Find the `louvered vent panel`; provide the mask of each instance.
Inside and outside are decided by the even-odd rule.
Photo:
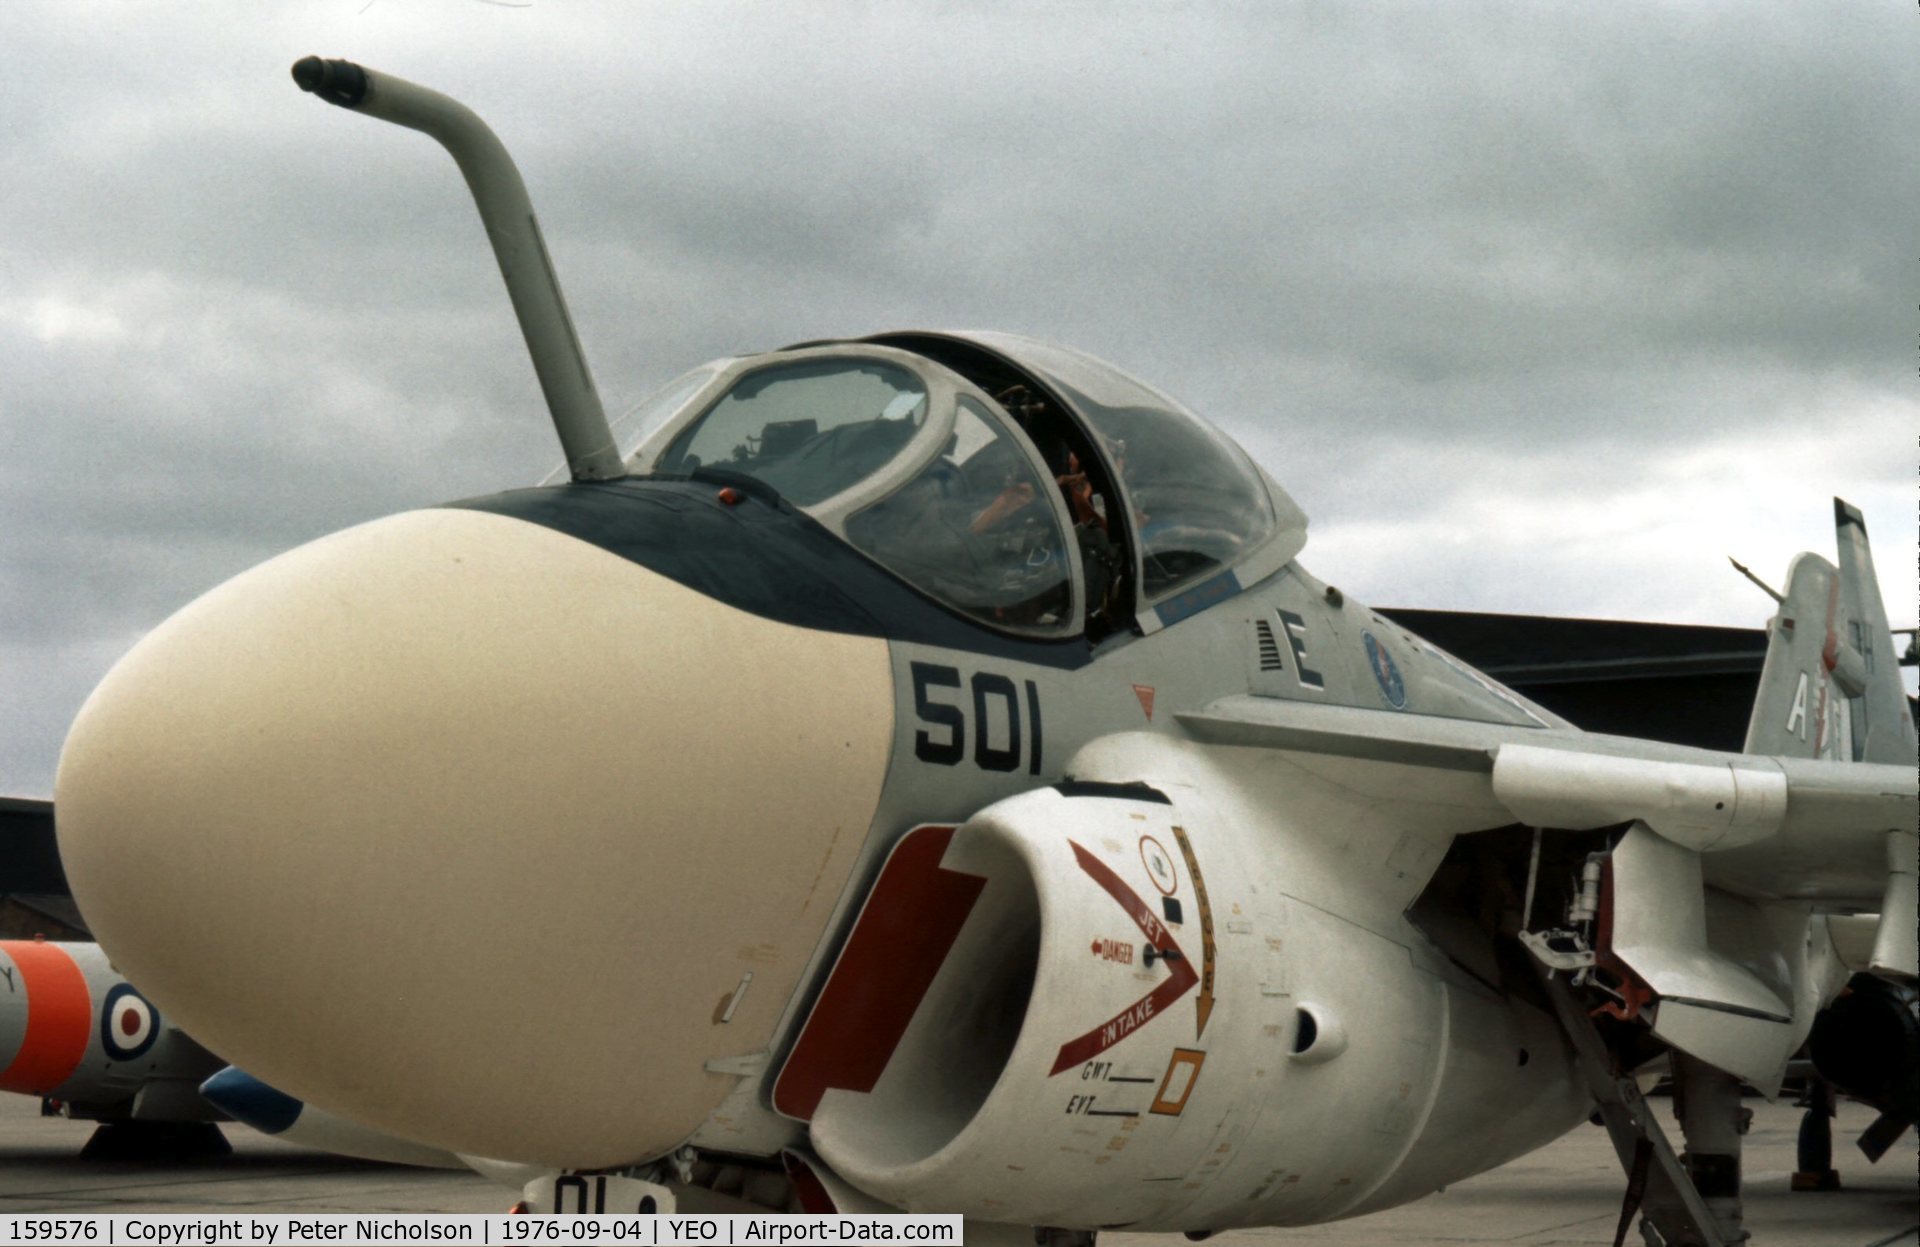
[[[1284,669],[1282,660],[1274,633],[1269,623],[1263,619],[1255,622],[1259,655],[1259,668],[1263,671],[1279,671]]]

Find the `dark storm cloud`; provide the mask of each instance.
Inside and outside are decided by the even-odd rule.
[[[1117,360],[1224,422],[1306,504],[1316,523],[1308,563],[1376,601],[1758,621],[1743,588],[1700,588],[1699,561],[1740,537],[1758,559],[1827,545],[1821,490],[1846,491],[1868,508],[1895,617],[1912,606],[1911,206],[1917,199],[1910,16],[1871,6],[1118,6],[802,6],[495,6],[452,0],[357,0],[302,10],[124,5],[15,6],[0,13],[10,64],[0,102],[0,601],[6,602],[0,788],[46,789],[61,727],[113,656],[180,603],[265,556],[363,518],[538,478],[558,456],[474,212],[451,164],[429,141],[301,98],[285,74],[298,54],[350,55],[464,98],[494,123],[522,163],[611,411],[708,356],[900,325],[1000,326],[1069,342]]]

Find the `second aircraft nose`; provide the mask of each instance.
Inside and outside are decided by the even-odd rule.
[[[801,629],[738,611],[585,542],[509,517],[445,508],[365,524],[288,553],[212,591],[156,630],[113,670],[83,709],[64,748],[56,794],[61,851],[78,903],[119,968],[206,1046],[297,1097],[387,1131],[457,1151],[556,1166],[594,1168],[660,1155],[694,1131],[737,1080],[704,1071],[706,1060],[761,1052],[823,930],[876,808],[891,738],[891,680],[884,641]]]

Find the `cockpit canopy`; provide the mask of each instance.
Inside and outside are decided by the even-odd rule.
[[[1008,631],[1042,635],[1107,634],[1129,625],[1151,632],[1278,569],[1304,545],[1305,516],[1228,439],[1165,395],[1088,355],[1010,335],[892,334],[864,341],[814,344],[750,358],[715,361],[675,381],[646,404],[620,438],[634,471],[715,479],[744,478],[773,491],[915,587],[977,620]]]
[[[745,473],[773,487],[798,508],[816,507],[866,480],[892,461],[927,421],[928,389],[910,370],[878,359],[824,358],[770,365],[741,375],[704,414],[676,437],[655,465],[658,472],[688,474],[704,466]]]

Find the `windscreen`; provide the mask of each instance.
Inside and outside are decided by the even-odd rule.
[[[928,397],[923,384],[906,369],[878,360],[829,359],[780,365],[746,374],[692,426],[675,438],[654,468],[675,475],[708,467],[746,474],[766,483],[795,506],[811,507],[839,494],[885,466],[905,447],[927,417]]]
[[[663,426],[730,361],[719,360],[695,368],[668,383],[622,414],[611,425],[616,447],[624,460],[630,458],[650,435]]]
[[[1056,631],[1070,619],[1072,607],[1071,571],[1063,534],[1050,498],[1052,482],[1044,481],[1004,423],[964,395],[959,401],[953,433],[942,453],[897,492],[848,518],[846,537],[858,548],[921,590],[983,621],[1017,630]]]

